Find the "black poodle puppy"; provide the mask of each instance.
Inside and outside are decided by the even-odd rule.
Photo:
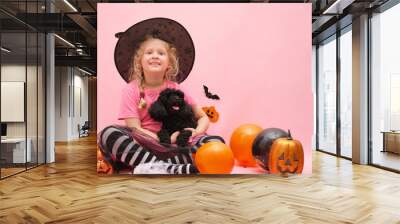
[[[157,133],[160,143],[164,143],[171,144],[170,137],[174,132],[178,131],[180,132],[177,138],[176,145],[183,147],[188,145],[188,141],[191,136],[192,132],[188,130],[184,130],[184,128],[196,128],[197,122],[192,107],[184,101],[184,93],[179,90],[168,88],[161,92],[157,100],[153,103],[149,109],[149,114],[153,119],[162,123],[162,129]]]

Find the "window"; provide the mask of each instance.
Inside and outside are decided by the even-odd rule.
[[[351,25],[342,31],[340,38],[340,123],[340,151],[341,156],[352,158],[352,34]]]
[[[336,153],[336,36],[333,36],[325,42],[319,45],[318,50],[318,100],[318,145],[318,149],[321,150],[332,153]]]
[[[399,61],[400,43],[400,34],[398,31],[398,24],[400,20],[400,5],[397,5],[381,13],[373,15],[371,19],[371,64],[372,68],[371,75],[371,122],[372,153],[371,156],[373,164],[397,170],[400,170],[400,77],[400,65]]]

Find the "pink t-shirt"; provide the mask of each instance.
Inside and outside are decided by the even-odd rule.
[[[140,98],[140,92],[138,83],[135,79],[126,85],[122,91],[122,95],[121,99],[120,110],[118,117],[119,121],[128,118],[138,118],[141,122],[141,127],[150,131],[157,133],[161,128],[161,123],[156,121],[151,118],[148,112],[149,107],[156,101],[158,97],[160,92],[167,88],[179,89],[184,93],[186,102],[191,105],[195,105],[195,102],[192,97],[189,96],[186,91],[181,88],[177,83],[170,81],[166,81],[162,87],[155,89],[144,89],[144,97],[147,104],[146,108],[140,109],[138,107],[139,102]]]

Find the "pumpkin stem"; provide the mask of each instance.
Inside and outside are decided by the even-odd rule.
[[[293,140],[292,136],[291,135],[290,129],[288,129],[288,138],[289,140]]]

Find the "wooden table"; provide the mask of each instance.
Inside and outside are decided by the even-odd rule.
[[[390,152],[400,154],[400,131],[384,131],[380,133],[383,133],[383,151],[381,152]]]

